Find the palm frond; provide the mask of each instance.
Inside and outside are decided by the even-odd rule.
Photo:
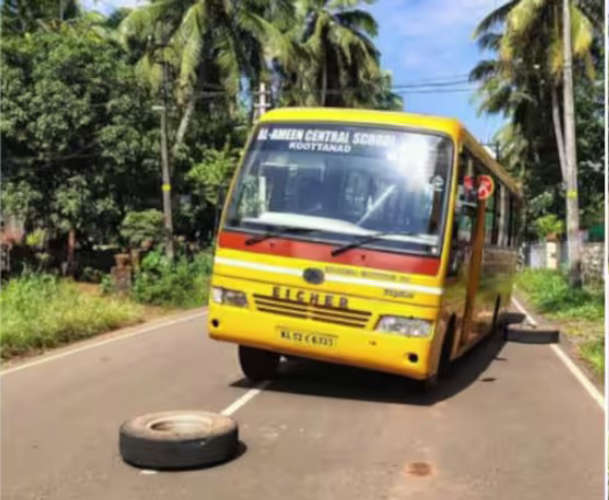
[[[481,35],[492,29],[496,26],[505,22],[506,17],[509,13],[520,0],[510,0],[487,15],[477,26],[473,34],[473,38],[476,39]]]
[[[575,56],[581,57],[590,51],[594,36],[593,27],[590,21],[582,11],[573,4],[571,7],[571,22],[572,36],[573,52]]]
[[[136,76],[140,82],[144,82],[153,92],[156,92],[160,89],[162,81],[162,69],[160,65],[154,61],[150,54],[146,54],[141,58],[139,59],[135,66],[135,72]]]
[[[470,82],[486,80],[496,75],[498,71],[498,61],[492,59],[490,60],[482,60],[470,71],[469,76],[469,80]]]
[[[335,17],[341,25],[345,26],[352,30],[357,30],[363,32],[372,37],[378,36],[378,24],[372,15],[365,11],[357,9],[340,12],[335,14]]]
[[[530,33],[531,26],[536,22],[541,14],[543,14],[543,8],[549,0],[520,0],[509,13],[506,19],[507,29],[516,37],[523,37]]]
[[[118,29],[121,41],[126,45],[131,40],[144,41],[155,34],[158,21],[164,19],[171,13],[176,11],[176,9],[181,2],[178,0],[160,0],[135,9],[129,13],[120,24]]]
[[[356,7],[362,3],[371,4],[376,3],[376,0],[330,0],[325,7],[329,10],[341,10],[350,9]]]
[[[491,32],[490,31],[480,35],[477,40],[477,44],[481,50],[490,50],[495,51],[499,50],[501,41],[502,35],[501,33]]]
[[[179,79],[179,89],[192,89],[195,85],[197,78],[197,71],[201,61],[201,56],[204,46],[204,35],[207,28],[206,9],[206,3],[202,2],[197,2],[186,13],[180,26],[172,38],[172,42],[177,46],[181,57]]]

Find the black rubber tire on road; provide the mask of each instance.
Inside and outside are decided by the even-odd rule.
[[[126,421],[121,425],[119,433],[119,449],[124,461],[138,467],[154,469],[176,469],[200,467],[225,461],[236,455],[238,448],[238,425],[232,418],[213,413],[193,410],[171,411],[146,414]]]
[[[560,331],[552,327],[544,327],[536,328],[526,325],[508,325],[505,329],[504,337],[506,341],[512,342],[534,344],[542,344],[559,343]]]
[[[276,376],[278,366],[280,359],[280,355],[273,352],[255,348],[239,345],[239,360],[241,368],[246,377],[253,382],[272,379]]]

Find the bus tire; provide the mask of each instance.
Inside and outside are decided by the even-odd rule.
[[[242,371],[250,381],[255,382],[272,379],[276,376],[278,366],[280,358],[279,354],[270,351],[239,345],[239,360]]]
[[[205,466],[223,462],[235,456],[238,450],[238,427],[236,421],[229,417],[209,412],[194,410],[170,411],[142,415],[125,421],[121,426],[119,432],[119,450],[124,462],[135,466],[152,469],[179,469]]]
[[[454,342],[455,334],[455,317],[453,316],[450,320],[448,325],[446,334],[444,338],[438,366],[438,378],[444,378],[449,374],[452,363],[450,358]]]
[[[430,392],[437,387],[439,383],[439,378],[437,373],[427,378],[419,381],[417,383],[419,391],[425,394]]]

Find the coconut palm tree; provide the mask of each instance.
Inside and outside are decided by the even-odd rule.
[[[549,96],[557,151],[562,177],[567,189],[566,201],[569,248],[570,280],[573,285],[581,284],[580,272],[579,213],[577,198],[577,160],[575,146],[574,104],[571,59],[580,60],[590,76],[593,76],[593,64],[590,51],[594,35],[592,23],[574,3],[567,0],[510,0],[484,18],[473,34],[482,48],[495,50],[499,56],[496,60],[483,62],[477,66],[470,76],[483,82],[481,90],[483,97],[482,110],[506,110],[516,121],[527,115],[532,107],[529,101],[539,97],[539,93]],[[559,95],[563,89],[562,118]],[[537,87],[538,93],[531,97],[530,89]],[[502,25],[502,31],[496,31],[497,25]]]
[[[383,87],[384,78],[379,65],[379,53],[371,40],[377,33],[377,24],[373,17],[366,11],[356,8],[360,0],[296,0],[296,22],[290,33],[295,45],[294,52],[300,55],[283,69],[287,72],[287,88],[285,92],[288,102],[309,105],[334,106],[355,106],[369,104],[371,92],[378,91]]]
[[[280,49],[287,46],[272,19],[279,24],[285,23],[292,13],[291,0],[153,0],[148,4],[134,10],[120,24],[119,30],[124,43],[140,56],[137,65],[137,70],[141,77],[149,82],[153,90],[159,90],[163,77],[163,65],[169,65],[177,75],[175,89],[176,98],[183,110],[173,146],[174,152],[182,143],[200,92],[207,91],[234,98],[240,89],[242,78],[246,79],[251,87],[255,87],[266,71],[267,47],[272,47],[276,57],[288,57]]]

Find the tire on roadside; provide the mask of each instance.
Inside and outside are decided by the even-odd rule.
[[[238,427],[236,421],[229,417],[209,412],[193,410],[184,410],[145,414],[126,421],[121,425],[119,432],[119,450],[124,461],[138,467],[154,469],[176,469],[200,467],[224,462],[235,456],[238,450]]]
[[[280,359],[280,354],[265,350],[239,345],[239,360],[241,368],[246,377],[253,382],[273,379],[276,375]]]
[[[544,327],[544,326],[539,327],[527,325],[520,325],[515,324],[509,325],[505,328],[504,339],[509,342],[535,344],[544,344],[559,343],[560,331],[554,327],[548,326]]]

